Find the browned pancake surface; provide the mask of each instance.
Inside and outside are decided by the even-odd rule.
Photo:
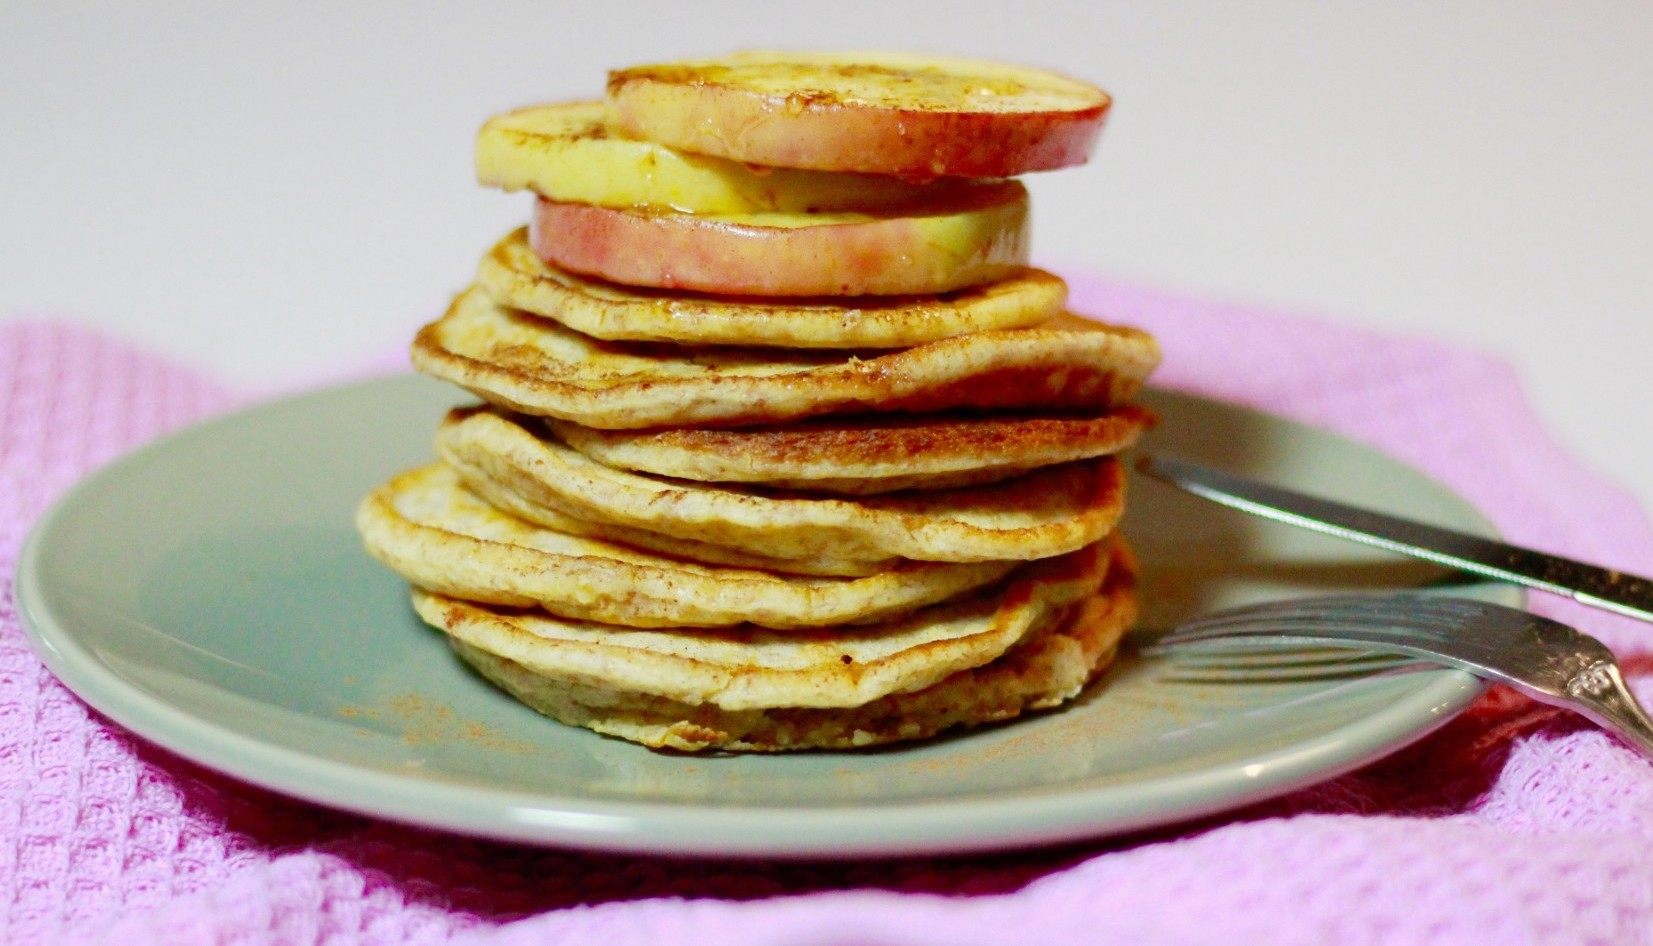
[[[563,422],[550,423],[558,437],[586,455],[610,466],[689,480],[750,483],[852,494],[867,494],[914,488],[935,488],[993,482],[1031,469],[1116,453],[1130,447],[1154,420],[1146,409],[1129,405],[1101,414],[989,415],[946,414],[915,417],[863,417],[809,421],[773,427],[730,429],[677,428],[635,431],[597,430]]]

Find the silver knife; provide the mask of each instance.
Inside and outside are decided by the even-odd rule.
[[[1142,455],[1136,466],[1141,472],[1214,502],[1270,519],[1416,557],[1499,580],[1503,580],[1574,598],[1579,602],[1643,620],[1653,621],[1653,580],[1557,556],[1428,525],[1257,482],[1186,461]]]

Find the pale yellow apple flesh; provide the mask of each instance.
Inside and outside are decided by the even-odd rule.
[[[527,189],[552,200],[619,208],[650,208],[714,214],[859,210],[872,211],[921,203],[951,184],[920,185],[885,176],[765,168],[675,150],[662,144],[627,137],[606,126],[602,102],[573,102],[527,107],[492,117],[478,131],[474,156],[479,183],[512,191]]]
[[[1093,86],[1049,72],[975,60],[882,53],[819,54],[755,52],[718,59],[649,65],[611,72],[607,88],[608,124],[628,134],[691,152],[775,167],[887,174],[919,181],[942,176],[1004,177],[1084,163],[1093,148],[1111,99]]]
[[[944,205],[892,214],[799,214],[701,215],[631,211],[538,199],[530,229],[530,242],[537,255],[552,266],[626,285],[744,296],[924,295],[942,293],[1007,278],[1028,261],[1027,194],[1019,183],[981,185]]]

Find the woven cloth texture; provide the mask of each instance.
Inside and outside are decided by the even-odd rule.
[[[1274,801],[1192,824],[1052,851],[846,864],[687,861],[524,848],[421,831],[321,809],[245,786],[136,739],[86,707],[43,668],[20,631],[10,580],[26,530],[75,479],[159,434],[245,400],[224,385],[74,326],[40,322],[0,324],[0,772],[0,941],[23,943],[108,944],[601,943],[605,946],[1157,943],[1653,943],[1653,766],[1583,722],[1497,688],[1432,736],[1360,771]],[[1510,369],[1494,359],[1425,341],[1390,338],[1307,317],[1218,304],[1080,278],[1074,281],[1074,308],[1155,331],[1167,353],[1157,384],[1263,408],[1361,440],[1432,475],[1473,501],[1511,540],[1635,571],[1653,572],[1653,530],[1635,500],[1582,468],[1538,425]],[[1580,626],[1614,646],[1636,681],[1653,669],[1653,628],[1536,594],[1533,609]]]

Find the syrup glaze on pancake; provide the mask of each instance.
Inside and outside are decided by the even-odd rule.
[[[733,482],[857,495],[995,482],[1036,468],[1117,453],[1130,448],[1153,421],[1152,413],[1130,404],[1102,414],[946,414],[831,418],[770,427],[726,429],[686,428],[614,431],[593,429],[563,421],[547,421],[557,438],[604,465],[680,479],[728,483]]]
[[[891,556],[926,561],[1033,560],[1072,551],[1108,535],[1124,510],[1124,477],[1118,461],[1105,457],[1051,467],[990,486],[853,499],[758,492],[640,475],[602,465],[492,408],[453,410],[438,430],[437,451],[474,491],[494,505],[524,519],[560,528],[564,517],[716,545],[778,559],[821,559],[874,560]],[[630,532],[612,537],[635,545],[648,542]]]
[[[838,708],[790,706],[729,709],[707,702],[690,702],[573,679],[572,675],[544,675],[456,636],[449,639],[459,655],[494,683],[528,705],[560,721],[659,748],[687,751],[710,749],[757,751],[854,748],[925,738],[949,729],[1007,720],[1031,710],[1050,709],[1072,699],[1112,661],[1120,638],[1135,620],[1134,575],[1127,559],[1115,561],[1100,592],[1069,608],[1065,616],[1026,636],[1020,643],[987,664],[959,669],[922,689],[894,691],[860,705]]]
[[[1160,358],[1156,342],[1145,333],[1065,315],[1035,328],[976,333],[882,354],[743,348],[698,348],[598,341],[552,321],[498,305],[483,291],[474,287],[460,295],[444,317],[420,330],[412,348],[413,363],[419,370],[466,387],[487,400],[522,413],[554,417],[590,427],[624,429],[670,426],[767,424],[820,415],[873,412],[930,412],[961,408],[1011,409],[1030,406],[1102,411],[1128,401]]]
[[[709,566],[556,531],[510,517],[468,492],[452,469],[435,464],[403,473],[368,496],[358,510],[357,525],[371,554],[415,585],[473,601],[519,606],[536,605],[552,613],[578,619],[641,627],[734,625],[745,622],[776,628],[801,628],[876,621],[974,590],[1002,578],[1021,563],[1009,562],[946,564],[914,562],[860,579],[818,578]]]

